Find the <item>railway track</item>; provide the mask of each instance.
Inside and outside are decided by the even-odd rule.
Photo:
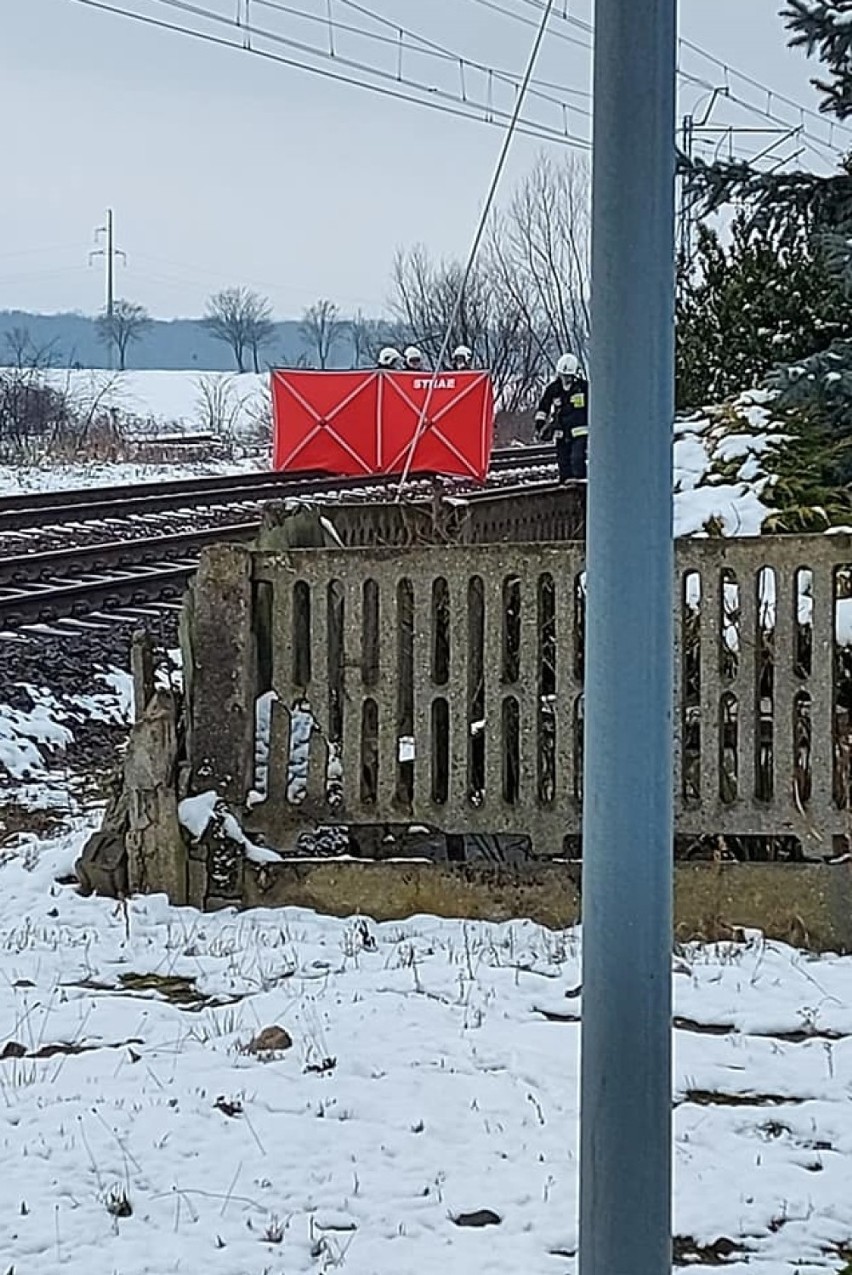
[[[259,518],[251,516],[214,526],[191,527],[166,534],[137,535],[43,550],[27,548],[0,556],[0,633],[20,630],[29,626],[84,621],[92,616],[125,618],[134,608],[177,607],[203,547],[221,541],[247,541],[257,533]],[[322,484],[281,484],[280,480],[261,483],[267,500],[292,494],[311,495],[352,490],[338,480],[322,480]],[[65,503],[46,505],[52,511],[60,507],[72,514],[68,525],[78,525],[82,499],[75,504],[64,491]],[[528,449],[537,454],[519,465],[516,449],[512,449],[513,470],[544,465],[539,449]],[[117,495],[105,503],[102,490],[84,508],[112,503],[126,507],[128,500],[126,489],[123,502]],[[234,481],[227,489],[240,495],[235,507],[241,514],[245,507],[244,486]],[[467,500],[494,495],[494,484],[487,489],[466,493]],[[160,499],[186,499],[186,486],[180,483],[181,493],[162,493]],[[502,471],[507,479],[510,474],[507,455]],[[204,498],[212,496],[213,487],[202,488]],[[498,488],[511,497],[512,488],[502,485]],[[387,488],[386,479],[370,486]],[[34,510],[19,503],[29,515]],[[191,480],[194,488],[202,480]],[[138,498],[138,487],[130,500]],[[91,497],[92,493],[72,493]]]
[[[126,519],[159,513],[172,513],[218,505],[250,504],[268,500],[345,491],[370,493],[395,488],[393,481],[383,477],[344,479],[315,474],[306,474],[295,477],[275,471],[263,471],[255,473],[198,477],[180,481],[166,481],[136,485],[129,492],[127,486],[69,489],[59,491],[17,494],[0,498],[0,534],[36,528],[42,530],[63,525],[115,519]],[[501,449],[492,454],[490,475],[551,464],[553,457],[552,446]],[[411,483],[414,490],[426,480],[418,478]]]

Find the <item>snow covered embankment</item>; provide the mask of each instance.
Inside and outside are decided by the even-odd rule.
[[[576,1244],[579,935],[547,932],[525,921],[495,926],[418,917],[399,925],[329,919],[294,910],[203,915],[150,895],[117,907],[56,884],[79,852],[83,830],[54,844],[31,842],[0,866],[0,936],[8,975],[0,985],[5,1040],[0,1066],[6,1186],[0,1233],[4,1264],[29,1275],[203,1271],[208,1275],[295,1275],[344,1269],[349,1275],[574,1272]],[[755,937],[745,945],[687,949],[675,959],[676,1229],[679,1255],[704,1270],[724,1255],[736,1275],[840,1271],[852,1234],[852,959],[807,957]],[[485,1209],[491,1224],[484,1229],[458,1224]]]
[[[129,674],[117,669],[94,674],[95,686],[89,694],[56,694],[47,687],[16,683],[16,705],[0,702],[0,792],[3,800],[15,801],[36,809],[73,807],[65,755],[74,744],[76,734],[83,728],[90,731],[92,723],[126,726],[132,721],[132,680]],[[27,707],[20,706],[23,699],[30,701]]]

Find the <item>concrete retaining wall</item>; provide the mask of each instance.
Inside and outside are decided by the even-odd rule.
[[[581,879],[578,865],[541,863],[522,868],[486,867],[423,863],[366,863],[333,861],[246,868],[242,901],[247,906],[297,906],[339,916],[361,914],[385,921],[421,914],[498,921],[525,917],[555,929],[573,926],[581,919]],[[675,870],[675,934],[678,941],[731,939],[741,927],[763,930],[767,937],[818,951],[852,952],[852,865],[772,864],[700,864],[678,864]]]

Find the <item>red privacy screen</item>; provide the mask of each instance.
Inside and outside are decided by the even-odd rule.
[[[344,477],[426,472],[483,480],[487,473],[493,437],[493,391],[489,375],[483,372],[442,372],[432,392],[426,418],[409,466],[408,458],[429,389],[432,374],[376,371],[328,372],[290,370],[272,372],[274,432],[273,468],[289,472],[317,471]]]

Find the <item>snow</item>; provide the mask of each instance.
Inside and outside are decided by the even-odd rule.
[[[224,475],[238,473],[255,473],[267,463],[254,455],[230,460],[200,460],[162,464],[130,462],[113,463],[88,461],[71,464],[38,465],[34,467],[0,465],[0,496],[23,494],[30,492],[86,489],[104,486],[124,486],[129,489],[140,484],[171,480],[179,481],[203,475]]]
[[[304,702],[294,706],[290,714],[290,740],[287,797],[288,802],[297,804],[306,797],[311,735],[316,723],[309,704]]]
[[[44,773],[45,753],[53,753],[64,750],[73,738],[72,732],[54,719],[47,704],[38,701],[29,712],[5,705],[0,711],[0,767],[14,778],[38,778]]]
[[[255,707],[255,759],[253,788],[248,798],[248,805],[255,805],[267,799],[269,787],[269,763],[273,704],[278,698],[274,691],[269,691],[256,698]]]
[[[334,545],[340,548],[345,548],[344,543],[329,519],[323,515],[320,515],[320,524],[322,528],[326,533]]]
[[[690,536],[704,529],[708,521],[718,519],[726,536],[756,536],[760,534],[762,524],[769,511],[761,501],[758,493],[745,482],[734,485],[721,485],[717,487],[699,487],[687,493],[675,493],[674,532],[676,537]]]
[[[190,834],[194,839],[198,840],[204,835],[214,815],[218,799],[217,794],[212,790],[194,796],[185,798],[179,803],[178,814],[180,823]]]
[[[95,688],[90,693],[58,696],[47,688],[24,684],[16,684],[27,696],[32,707],[22,708],[0,701],[0,781],[4,798],[25,796],[27,805],[42,808],[52,805],[67,806],[67,777],[61,769],[64,754],[73,742],[75,724],[90,721],[128,725],[132,716],[132,677],[119,669],[93,673]],[[107,688],[99,691],[98,684]]]
[[[6,1183],[0,1229],[4,1267],[37,1275],[119,1272],[123,1275],[296,1275],[340,1269],[350,1275],[575,1273],[581,934],[549,932],[523,920],[499,925],[419,917],[381,926],[366,918],[332,919],[293,909],[202,914],[153,895],[118,906],[60,886],[89,829],[82,825],[53,843],[28,839],[0,861],[0,945],[6,956],[0,998],[5,1031],[0,1120]],[[852,1234],[852,958],[807,956],[749,934],[747,943],[682,949],[672,963],[675,1004],[675,1232],[705,1246],[725,1238],[745,1251],[732,1254],[730,1270],[771,1275],[839,1271]],[[261,1029],[275,1025],[287,1031],[293,1046],[264,1054],[248,1048]],[[453,1218],[478,1209],[492,1209],[502,1220],[485,1231],[456,1227]]]
[[[773,479],[771,468],[772,449],[786,438],[771,417],[772,392],[751,390],[723,409],[711,409],[676,420],[674,436],[674,527],[676,537],[703,535],[709,521],[713,521],[724,536],[751,536],[760,535],[764,519],[770,511],[763,498]],[[735,465],[736,475],[730,472]]]
[[[765,568],[759,575],[758,588],[758,606],[761,625],[766,631],[775,628],[777,608],[776,581],[775,572]],[[724,629],[724,641],[727,649],[736,653],[740,648],[740,633],[735,618],[739,611],[739,585],[726,582],[723,589]],[[840,597],[835,600],[835,642],[839,648],[852,649],[852,597]],[[797,623],[804,627],[812,623],[813,613],[812,572],[803,569],[799,574],[796,602]],[[700,606],[700,585],[696,573],[689,573],[685,583],[685,604],[695,610]]]
[[[282,863],[282,856],[273,850],[255,843],[246,835],[237,818],[215,791],[210,790],[195,796],[185,798],[178,804],[178,820],[195,840],[199,840],[208,830],[212,822],[216,831],[242,846],[246,859],[256,864]]]
[[[236,434],[249,429],[258,412],[258,404],[268,388],[269,374],[237,373],[183,370],[147,370],[116,372],[88,369],[47,369],[37,373],[40,379],[60,390],[66,391],[75,402],[96,405],[103,413],[114,407],[121,417],[133,418],[157,429],[159,435],[166,427],[173,433],[197,432],[209,427],[202,404],[206,391],[208,396],[218,394],[220,400],[238,409],[234,423]]]
[[[126,436],[142,442],[151,437],[178,436],[207,432],[243,446],[261,444],[263,460],[257,454],[229,459],[186,460],[168,464],[118,463],[88,461],[50,465],[0,466],[0,494],[15,494],[30,491],[81,488],[103,485],[133,485],[165,479],[180,479],[206,474],[221,474],[253,471],[268,464],[269,426],[263,423],[269,379],[267,374],[178,371],[129,371],[118,373],[88,370],[46,370],[38,375],[66,392],[84,411],[97,404],[96,415],[105,415],[110,408],[117,409],[120,428]]]
[[[835,623],[837,644],[842,647],[852,647],[852,598],[841,598],[836,601],[836,616]]]

